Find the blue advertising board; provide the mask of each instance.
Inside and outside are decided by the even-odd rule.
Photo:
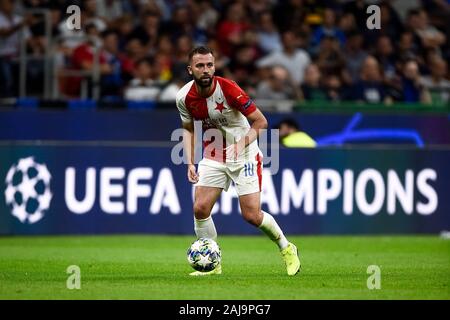
[[[171,159],[171,149],[167,147],[155,147],[92,145],[44,144],[4,144],[0,146],[0,234],[104,234],[127,233],[178,234],[193,234],[193,186],[186,180],[186,166],[174,164]],[[411,149],[320,148],[316,149],[280,149],[278,173],[274,174],[266,167],[263,172],[262,208],[274,215],[286,234],[358,234],[435,233],[450,229],[450,168],[450,149]],[[235,189],[223,193],[212,211],[219,234],[259,234],[259,230],[246,223],[240,215]]]

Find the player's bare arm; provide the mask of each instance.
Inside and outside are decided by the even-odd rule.
[[[267,120],[262,112],[257,108],[254,112],[250,113],[247,117],[248,121],[251,123],[251,127],[246,134],[246,135],[234,144],[227,147],[226,149],[227,159],[235,158],[250,144],[258,138],[261,129],[267,129],[268,125]]]
[[[196,173],[196,169],[194,159],[194,146],[195,148],[194,140],[195,142],[194,135],[194,125],[192,121],[190,122],[182,122],[182,126],[184,130],[183,135],[183,141],[184,151],[186,156],[187,166],[187,175],[189,182],[194,183],[198,183],[198,174]]]

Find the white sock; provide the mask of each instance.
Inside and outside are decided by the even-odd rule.
[[[197,236],[197,238],[209,238],[215,240],[217,239],[217,233],[213,220],[211,216],[207,217],[209,218],[203,219],[196,219],[194,216],[194,229]]]
[[[263,219],[261,224],[259,227],[272,241],[276,242],[276,243],[280,249],[281,250],[287,247],[288,246],[288,242],[281,229],[273,217],[273,216],[266,212],[262,211],[263,215]]]

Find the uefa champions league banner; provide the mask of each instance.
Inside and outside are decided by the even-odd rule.
[[[171,160],[171,149],[159,147],[67,146],[33,145],[0,145],[0,234],[87,234],[132,233],[193,234],[193,186],[187,181],[185,165],[174,165]],[[364,233],[370,234],[395,233],[436,233],[450,229],[450,150],[405,149],[280,149],[278,173],[274,174],[267,168],[263,170],[262,208],[273,214],[287,234],[341,234]],[[231,186],[228,192],[224,192],[212,211],[219,234],[259,234],[258,230],[248,224],[241,218],[235,190]]]

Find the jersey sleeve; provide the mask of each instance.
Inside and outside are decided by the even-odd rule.
[[[176,105],[178,109],[182,122],[184,122],[188,123],[192,121],[192,117],[188,110],[187,109],[185,104],[184,97],[181,97],[179,93],[178,93],[176,97]]]
[[[256,110],[256,106],[252,99],[247,95],[247,93],[238,86],[235,81],[224,79],[221,83],[223,93],[227,102],[231,107],[236,109],[240,111],[244,116],[247,116]]]

